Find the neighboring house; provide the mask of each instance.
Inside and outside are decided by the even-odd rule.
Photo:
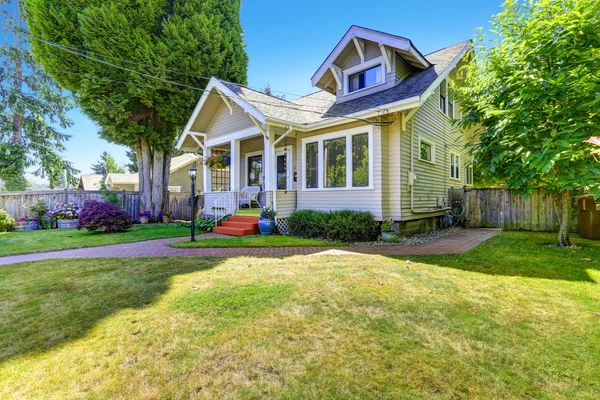
[[[105,178],[101,175],[97,175],[87,174],[85,175],[81,175],[78,186],[77,190],[100,190],[102,184]]]
[[[217,171],[204,169],[205,212],[226,208],[229,214],[238,207],[237,192],[245,186],[261,186],[260,203],[274,206],[281,221],[296,209],[338,210],[345,209],[370,211],[376,220],[396,219],[404,232],[435,228],[448,205],[448,188],[472,185],[471,160],[464,146],[471,139],[451,122],[460,112],[460,105],[454,101],[449,79],[466,59],[472,42],[465,41],[423,56],[409,39],[353,25],[312,77],[312,85],[323,90],[292,101],[276,98],[243,86],[212,78],[177,144],[178,149],[203,153],[207,157],[216,149],[230,153],[231,162],[225,187],[218,188],[213,184]]]
[[[190,181],[188,171],[192,164],[196,163],[198,171],[197,187],[201,190],[203,186],[202,175],[203,166],[201,156],[194,154],[186,154],[172,158],[170,168],[169,184],[168,189],[171,192],[177,192],[190,193]],[[139,191],[139,178],[138,174],[127,174],[109,173],[106,177],[105,185],[113,190]]]

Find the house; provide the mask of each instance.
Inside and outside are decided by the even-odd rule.
[[[190,181],[188,171],[192,164],[196,164],[199,171],[199,176],[196,184],[200,190],[203,186],[202,175],[203,165],[201,156],[188,153],[171,159],[168,191],[173,192],[177,192],[190,193]],[[114,190],[139,191],[139,178],[138,174],[131,174],[109,173],[106,177],[105,183],[108,188]]]
[[[101,186],[104,181],[104,177],[101,175],[86,174],[80,176],[79,184],[77,190],[100,190]]]
[[[285,229],[285,218],[293,211],[299,209],[335,210],[348,209],[369,211],[377,221],[395,219],[404,233],[436,228],[448,205],[448,189],[472,185],[471,159],[464,147],[470,136],[453,125],[453,119],[460,115],[460,105],[454,100],[451,79],[462,64],[467,62],[471,41],[465,41],[423,56],[410,39],[353,25],[311,77],[312,83],[319,91],[293,101],[281,99],[213,77],[206,88],[177,144],[178,149],[209,155],[216,151],[229,153],[231,161],[225,178],[222,171],[204,168],[205,213],[234,213],[238,207],[237,192],[245,186],[260,186],[260,204],[272,205],[278,213],[278,226]]]

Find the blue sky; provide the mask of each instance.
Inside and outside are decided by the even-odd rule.
[[[272,90],[304,95],[315,91],[310,82],[312,75],[350,26],[354,24],[408,37],[423,54],[472,38],[478,25],[489,29],[488,22],[500,9],[501,0],[473,0],[445,1],[435,0],[411,2],[395,0],[382,0],[371,2],[351,0],[336,2],[311,0],[297,1],[265,0],[245,0],[242,6],[242,24],[245,31],[247,50],[250,58],[248,80],[250,87],[263,87],[269,83]],[[98,137],[98,127],[77,109],[69,113],[75,125],[66,131],[74,137],[67,143],[66,158],[85,174],[90,172],[89,166],[98,159],[103,150],[112,153],[119,163],[126,163],[125,148],[108,142]],[[286,98],[291,100],[297,97],[287,94]],[[40,178],[31,178],[38,183]]]

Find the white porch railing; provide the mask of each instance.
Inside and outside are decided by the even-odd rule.
[[[216,199],[211,202],[208,198],[207,204],[208,208],[205,212],[207,211],[213,215],[215,222],[216,226],[220,220],[229,215],[233,215],[238,208],[238,199],[237,192],[223,192],[223,194]]]

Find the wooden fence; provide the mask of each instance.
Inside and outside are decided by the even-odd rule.
[[[515,195],[514,191],[506,189],[449,189],[449,196],[450,204],[455,201],[462,201],[465,206],[465,225],[472,228],[501,228],[505,230],[544,231],[559,231],[559,219],[557,213],[561,206],[561,197],[539,189],[526,199],[520,195]],[[573,205],[573,211],[572,230],[577,232],[578,216],[574,200]]]
[[[87,200],[102,200],[101,191],[58,190],[49,190],[46,191],[4,192],[0,192],[0,209],[4,209],[10,215],[16,219],[23,216],[28,216],[32,214],[26,207],[32,205],[41,200],[51,209],[58,203],[63,202],[72,202],[82,206]],[[190,220],[191,206],[189,202],[190,194],[169,193],[168,202],[168,208],[173,214],[174,219]],[[117,193],[120,201],[119,206],[131,216],[134,220],[138,220],[139,202],[139,192],[121,191]]]

